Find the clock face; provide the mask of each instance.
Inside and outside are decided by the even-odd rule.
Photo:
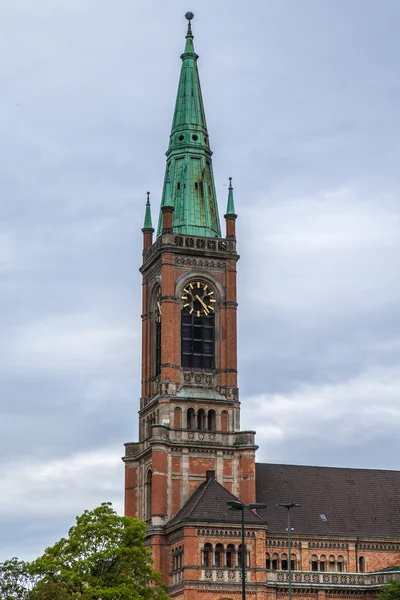
[[[216,301],[213,289],[209,285],[196,280],[187,284],[182,291],[181,299],[183,307],[188,313],[198,317],[203,315],[208,316],[212,314],[215,310],[215,305]]]
[[[161,322],[162,313],[161,298],[161,288],[158,288],[156,295],[155,315],[156,322]]]

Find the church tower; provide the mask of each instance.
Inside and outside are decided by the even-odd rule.
[[[142,299],[142,386],[139,415],[139,442],[125,444],[125,513],[147,521],[151,527],[161,527],[175,515],[198,485],[206,479],[206,472],[213,472],[217,481],[245,503],[255,502],[255,434],[251,431],[240,431],[240,408],[237,379],[237,307],[236,272],[239,256],[236,249],[236,218],[232,182],[230,178],[225,219],[225,238],[221,231],[212,165],[212,158],[191,27],[192,13],[187,13],[188,27],[169,144],[157,231],[154,240],[149,193],[147,197],[143,230]]]

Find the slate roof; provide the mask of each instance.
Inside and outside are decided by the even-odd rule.
[[[257,502],[267,502],[267,509],[259,509],[259,513],[268,523],[270,532],[286,533],[287,523],[287,511],[276,507],[278,502],[296,502],[301,504],[301,508],[291,510],[292,526],[297,534],[332,535],[363,535],[383,537],[388,536],[400,537],[400,471],[287,465],[256,463],[256,486]],[[325,515],[326,520],[322,519],[320,515]]]
[[[241,523],[241,510],[230,510],[226,502],[238,499],[214,479],[210,478],[199,485],[173,519],[168,523],[168,527],[183,522],[204,522],[227,523],[236,525]],[[245,524],[264,525],[263,520],[251,510],[245,509]]]

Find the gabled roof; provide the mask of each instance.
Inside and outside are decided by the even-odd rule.
[[[293,502],[301,504],[301,508],[291,509],[291,523],[296,534],[327,535],[365,535],[382,537],[387,536],[400,536],[400,471],[392,471],[327,467],[266,464],[257,463],[256,468],[256,486],[257,502],[265,502],[268,509],[259,509],[259,513],[268,523],[270,532],[286,534],[287,529],[287,511],[276,507],[279,502]]]
[[[226,502],[238,499],[212,477],[199,485],[176,515],[167,525],[168,527],[183,522],[205,522],[224,523],[236,525],[241,523],[241,510],[231,510]],[[249,509],[245,509],[245,524],[263,525],[263,519]]]

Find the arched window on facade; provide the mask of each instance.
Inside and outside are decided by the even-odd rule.
[[[242,551],[242,546],[240,543],[238,550],[238,567],[242,568],[242,561],[244,558],[245,563],[244,563],[246,567],[249,567],[249,553],[247,552],[247,548],[248,547],[244,546],[244,551]]]
[[[272,570],[278,570],[279,568],[279,555],[276,553],[275,552],[272,556],[272,562],[271,564]]]
[[[358,561],[359,563],[359,571],[360,573],[364,573],[365,571],[365,558],[364,556],[360,556]]]
[[[183,368],[210,370],[214,369],[214,348],[215,310],[216,302],[215,293],[210,285],[196,280],[187,284],[183,289],[181,296],[182,301],[181,326],[181,360]]]
[[[291,554],[291,570],[297,570],[297,558],[295,554]]]
[[[215,558],[214,563],[215,567],[220,568],[224,566],[223,562],[224,553],[224,549],[223,545],[219,543],[219,544],[216,545],[215,550]]]
[[[326,570],[326,557],[325,555],[321,555],[319,562],[319,570],[323,572]]]
[[[209,410],[207,416],[207,427],[208,431],[215,431],[216,429],[216,414],[215,410]]]
[[[288,560],[286,552],[281,555],[281,569],[284,570],[288,570]]]
[[[318,571],[318,558],[315,554],[311,556],[311,570],[314,571]]]
[[[187,429],[195,429],[195,419],[196,417],[195,412],[193,408],[189,408],[187,411]]]
[[[235,563],[235,548],[233,544],[228,544],[226,554],[226,567],[229,568],[233,568],[236,566]]]
[[[203,558],[202,563],[203,567],[208,568],[212,567],[212,546],[209,542],[204,545],[203,552]]]
[[[329,561],[328,568],[330,572],[334,572],[336,569],[336,563],[334,554],[329,556]]]
[[[206,414],[204,409],[199,409],[197,413],[197,429],[200,430],[205,430]]]
[[[337,559],[337,571],[339,572],[343,572],[344,570],[344,559],[342,555],[339,555]]]
[[[155,361],[155,368],[154,373],[157,378],[161,373],[161,288],[158,288],[155,298]]]
[[[221,431],[226,432],[228,431],[228,422],[229,416],[228,411],[223,410],[221,414]]]
[[[269,570],[271,569],[271,561],[270,554],[268,553],[266,553],[266,569]]]
[[[180,407],[175,407],[174,410],[174,428],[178,429],[182,427],[181,423],[182,411]]]
[[[145,520],[147,520],[151,518],[152,514],[152,471],[150,468],[147,474],[145,486]]]

